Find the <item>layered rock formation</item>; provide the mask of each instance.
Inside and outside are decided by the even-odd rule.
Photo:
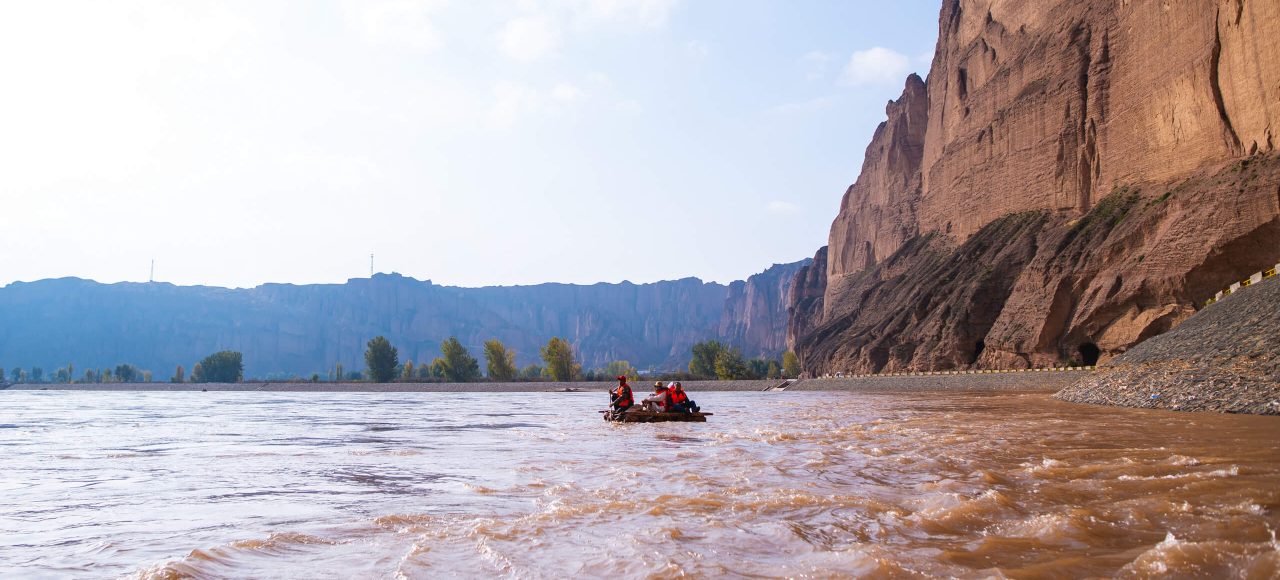
[[[941,10],[939,42],[927,83],[912,75],[867,149],[861,175],[845,195],[825,252],[798,275],[788,335],[808,372],[1036,366],[1076,359],[1107,359],[1185,319],[1220,286],[1280,258],[1280,170],[1275,155],[1280,119],[1280,3],[1243,0],[1178,3],[1167,2],[947,0]]]
[[[1280,415],[1280,279],[1270,279],[1243,290],[1193,316],[1171,331],[1146,341],[1111,361],[1101,369],[1057,393],[1056,398],[1075,402],[1190,411],[1217,411]]]
[[[797,263],[787,264],[775,264],[761,273],[751,276],[745,281],[735,281],[729,285],[717,334],[724,343],[741,348],[746,356],[772,356],[787,350],[786,339],[790,295],[797,271],[811,261],[805,260]]]
[[[570,339],[586,368],[594,368],[613,360],[627,360],[641,368],[682,369],[692,344],[712,337],[742,347],[745,354],[778,356],[785,343],[786,302],[794,272],[808,261],[774,267],[743,282],[726,285],[703,282],[693,278],[649,284],[544,285],[476,288],[446,287],[393,274],[329,285],[268,284],[247,290],[127,283],[106,285],[74,278],[12,284],[0,290],[0,368],[43,366],[46,371],[72,363],[78,368],[100,368],[127,362],[155,370],[159,379],[167,378],[177,363],[188,366],[217,349],[232,349],[244,352],[247,377],[323,372],[339,362],[352,371],[363,368],[364,343],[376,335],[386,335],[400,350],[401,359],[429,362],[438,355],[441,340],[455,335],[479,358],[482,342],[496,337],[516,351],[518,364],[537,362],[539,349],[552,335]]]

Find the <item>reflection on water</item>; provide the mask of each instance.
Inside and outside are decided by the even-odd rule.
[[[595,412],[606,397],[599,393],[530,394],[87,393],[1,392],[0,431],[0,577],[270,577],[597,576],[1010,576],[1164,575],[1273,577],[1280,573],[1280,422],[1277,418],[1178,414],[1070,405],[1036,394],[701,393],[696,398],[716,415],[709,423],[607,424]]]

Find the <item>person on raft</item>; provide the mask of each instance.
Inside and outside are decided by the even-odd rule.
[[[684,391],[680,382],[673,382],[668,385],[667,392],[672,404],[668,407],[668,412],[697,412],[699,409],[695,402],[690,399]]]
[[[644,410],[652,412],[667,412],[673,405],[671,394],[667,386],[662,383],[662,381],[657,381],[654,386],[654,392],[642,401],[644,405]]]
[[[610,392],[610,408],[611,412],[618,414],[626,412],[634,403],[633,395],[626,376],[617,376],[619,384],[617,388]]]

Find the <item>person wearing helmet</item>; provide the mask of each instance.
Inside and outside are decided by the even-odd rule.
[[[671,399],[667,387],[660,381],[656,381],[654,388],[654,393],[642,401],[644,405],[644,410],[652,412],[666,412],[671,406]]]

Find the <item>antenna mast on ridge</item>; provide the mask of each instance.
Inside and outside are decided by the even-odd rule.
[[[154,264],[155,262],[154,257],[151,261],[149,280],[149,284],[154,282]]]
[[[370,277],[371,279],[374,275],[374,254],[370,253]]]

